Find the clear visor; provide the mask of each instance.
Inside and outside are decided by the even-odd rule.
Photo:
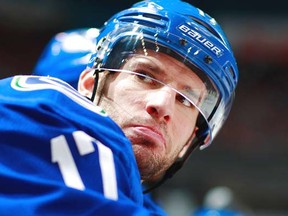
[[[191,121],[196,123],[196,125],[202,132],[205,137],[205,141],[201,148],[207,147],[211,142],[213,135],[213,130],[216,129],[215,125],[215,121],[223,118],[225,107],[221,99],[219,92],[209,77],[186,58],[170,49],[164,46],[143,38],[144,37],[129,37],[120,38],[116,44],[113,44],[113,48],[109,48],[109,43],[106,48],[99,51],[97,55],[104,59],[102,65],[98,65],[98,70],[116,72],[120,72],[134,76],[138,79],[139,85],[138,87],[147,90],[168,88],[175,93],[174,101]],[[197,108],[198,114],[196,117],[191,110]],[[214,114],[217,113],[216,119]],[[221,127],[221,124],[216,127]]]

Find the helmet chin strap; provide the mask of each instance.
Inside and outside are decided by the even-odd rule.
[[[104,70],[102,70],[99,68],[102,63],[101,60],[97,57],[96,57],[93,68],[95,69],[93,70],[95,70],[93,74],[94,78],[94,85],[92,90],[92,94],[90,98],[87,99],[91,100],[93,102],[94,102],[97,91],[99,78],[99,73],[104,72]]]
[[[98,68],[95,68],[94,75],[93,73],[94,79],[94,83],[92,91],[92,94],[90,98],[87,98],[93,102],[95,99],[98,87],[99,76],[99,72],[100,73],[105,71]]]
[[[92,93],[90,100],[93,102],[95,99],[96,94],[98,86],[99,75],[99,72],[102,72],[100,71],[96,69],[95,70],[93,76],[94,74],[94,83]]]

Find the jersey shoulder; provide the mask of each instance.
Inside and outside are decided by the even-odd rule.
[[[115,151],[118,150],[118,143],[127,143],[123,147],[131,148],[130,143],[119,126],[107,115],[103,109],[95,105],[88,99],[83,96],[67,83],[57,78],[40,76],[26,76],[17,76],[6,79],[0,81],[0,107],[2,107],[0,113],[6,117],[0,118],[2,122],[6,121],[7,123],[21,120],[21,124],[26,123],[26,128],[20,128],[28,134],[35,130],[39,132],[39,136],[52,136],[52,134],[47,134],[47,128],[53,133],[58,134],[63,131],[70,132],[82,130],[91,136],[95,137],[104,143],[108,142]]]
[[[0,169],[1,181],[0,214],[12,213],[26,215],[36,215],[33,210],[37,209],[38,213],[44,215],[48,212],[65,214],[70,211],[76,211],[80,214],[87,212],[94,212],[98,215],[116,215],[120,212],[125,212],[126,216],[139,211],[139,215],[151,215],[146,205],[144,205],[139,173],[130,142],[125,136],[120,128],[108,117],[106,113],[80,94],[68,84],[56,78],[35,76],[14,76],[0,81]],[[68,204],[65,206],[54,205],[59,202]],[[19,200],[26,205],[19,205]]]
[[[110,149],[119,163],[116,168],[125,172],[129,177],[133,177],[137,182],[139,179],[139,174],[134,171],[137,167],[130,142],[125,136],[120,127],[99,107],[95,106],[92,102],[81,95],[72,87],[68,84],[56,78],[36,76],[14,76],[16,77],[6,79],[0,81],[0,113],[1,117],[0,122],[1,142],[11,143],[11,146],[22,146],[25,151],[29,154],[39,154],[39,152],[49,157],[51,141],[56,137],[64,137],[67,141],[67,143],[75,146],[75,134],[83,134],[77,137],[92,137],[94,145],[100,143]],[[86,167],[83,163],[83,171]],[[39,143],[43,144],[40,148]],[[75,152],[78,150],[74,148]]]

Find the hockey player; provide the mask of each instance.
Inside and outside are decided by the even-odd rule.
[[[138,2],[131,8],[114,15],[101,30],[96,52],[92,56],[87,68],[81,75],[79,81],[79,92],[90,100],[80,95],[69,85],[61,80],[49,77],[27,76],[18,76],[1,81],[1,116],[0,125],[1,135],[0,168],[1,182],[0,211],[2,215],[51,215],[154,215],[144,207],[141,182],[160,183],[175,173],[183,164],[193,150],[199,147],[203,149],[210,144],[224,123],[230,111],[238,78],[237,66],[230,45],[216,21],[197,8],[180,1],[155,1]],[[95,105],[100,105],[104,110]]]

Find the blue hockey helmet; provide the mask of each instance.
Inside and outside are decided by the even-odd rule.
[[[55,35],[49,42],[46,46],[41,55],[33,70],[33,75],[51,76],[59,78],[67,82],[75,88],[77,89],[78,82],[81,72],[85,69],[90,58],[92,52],[94,51],[95,45],[99,31],[97,28],[80,28],[61,32]]]
[[[212,141],[221,128],[229,113],[233,102],[235,89],[238,81],[238,70],[236,61],[234,57],[233,52],[224,32],[214,19],[199,9],[185,2],[178,0],[147,0],[134,4],[131,8],[122,11],[116,14],[108,20],[100,31],[98,38],[100,38],[96,48],[97,51],[93,54],[88,65],[89,67],[98,68],[100,72],[104,70],[115,71],[121,71],[121,64],[134,53],[142,49],[142,53],[148,54],[147,49],[157,52],[162,52],[171,56],[184,63],[204,81],[207,88],[207,93],[200,103],[193,100],[193,98],[188,98],[198,109],[200,113],[197,123],[199,130],[197,136],[200,141],[200,149],[207,147]],[[192,150],[187,152],[189,156]]]

